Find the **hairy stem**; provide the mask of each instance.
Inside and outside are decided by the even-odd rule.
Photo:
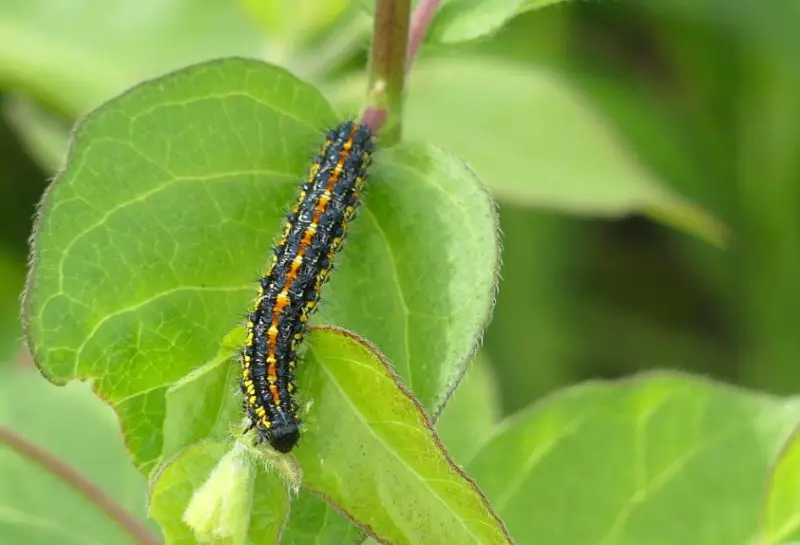
[[[369,74],[369,105],[364,114],[364,122],[375,132],[381,129],[381,141],[383,145],[390,145],[400,140],[407,46],[411,5],[410,0],[377,0],[374,22]]]
[[[415,11],[411,22],[406,59],[406,73],[410,72],[412,66],[418,52],[420,46],[441,3],[441,0],[421,0]]]

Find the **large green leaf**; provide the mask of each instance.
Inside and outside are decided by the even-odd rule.
[[[704,380],[677,375],[656,374],[614,383],[590,383],[562,391],[500,426],[496,435],[466,467],[499,511],[518,543],[633,545],[684,545],[692,542],[707,545],[749,545],[758,531],[761,505],[771,463],[800,420],[800,398],[786,400],[740,390]],[[783,515],[784,521],[800,515],[793,504],[791,516]]]
[[[62,389],[50,384],[31,368],[14,365],[0,367],[0,425],[43,449],[59,461],[66,464],[108,495],[133,517],[145,522],[146,481],[129,463],[117,421],[112,411],[93,395],[88,385],[75,382]],[[33,544],[62,543],[66,544],[137,543],[135,539],[109,518],[98,503],[92,502],[70,483],[50,472],[29,455],[1,445],[0,453],[0,534],[4,543]]]
[[[326,498],[386,542],[395,544],[440,543],[507,543],[506,531],[491,511],[483,496],[446,454],[421,406],[399,384],[391,366],[366,343],[340,331],[316,331],[310,341],[308,364],[302,371],[302,378],[307,385],[308,395],[318,407],[309,415],[304,443],[297,451],[297,457],[303,469],[303,487]]]
[[[285,213],[325,128],[337,118],[317,91],[281,70],[255,61],[229,60],[199,65],[139,87],[97,110],[79,127],[67,166],[42,203],[26,303],[29,339],[37,365],[54,381],[94,377],[98,390],[120,413],[136,463],[144,470],[151,470],[164,448],[162,432],[169,388],[215,357],[224,335],[242,319]],[[430,146],[404,144],[377,154],[364,207],[352,228],[316,320],[342,325],[377,343],[429,411],[438,412],[470,357],[491,308],[498,257],[494,205],[462,162]]]
[[[0,4],[0,83],[27,90],[48,101],[69,115],[81,114],[143,79],[198,61],[226,55],[261,55],[263,40],[257,27],[248,17],[243,7],[229,0],[207,0],[201,3],[190,0],[141,0],[134,3],[123,0],[86,1],[65,3],[60,0],[3,0]],[[160,37],[166,39],[142,39]]]

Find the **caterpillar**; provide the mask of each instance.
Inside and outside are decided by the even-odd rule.
[[[257,297],[251,308],[246,325],[245,343],[241,356],[241,389],[244,396],[244,406],[249,422],[245,431],[256,429],[258,440],[267,442],[277,451],[288,454],[301,438],[295,380],[299,346],[305,335],[309,318],[316,308],[322,287],[329,275],[335,255],[345,240],[348,224],[357,212],[374,146],[372,132],[366,125],[348,121],[329,131],[299,191],[298,200],[286,218],[282,234],[274,247],[272,262],[260,280]]]

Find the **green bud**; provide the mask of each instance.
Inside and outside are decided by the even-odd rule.
[[[206,543],[224,540],[232,545],[241,545],[246,544],[251,514],[251,508],[256,470],[245,448],[237,441],[233,449],[222,458],[201,487],[196,490],[183,515],[183,521],[193,530],[198,541]]]

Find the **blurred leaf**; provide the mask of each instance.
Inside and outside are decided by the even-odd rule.
[[[800,37],[796,31],[800,15],[800,3],[788,1],[770,3],[768,10],[760,0],[742,0],[732,3],[721,0],[644,0],[640,5],[656,13],[663,18],[676,18],[680,20],[701,22],[704,27],[712,32],[717,29],[722,29],[734,37],[748,49],[754,48],[759,49],[763,47],[768,49],[770,55],[796,74],[800,71],[800,64],[796,63],[797,52],[800,47]]]
[[[766,497],[758,545],[791,545],[800,542],[800,475],[800,434],[795,433],[782,451],[773,469]]]
[[[723,230],[716,220],[697,207],[671,192],[631,154],[603,119],[566,81],[552,74],[503,63],[463,59],[420,64],[414,78],[406,109],[406,132],[411,137],[422,137],[452,148],[476,168],[500,200],[591,216],[620,216],[633,213],[644,213],[660,221],[718,243],[723,239]]]
[[[386,542],[395,544],[442,543],[508,543],[502,525],[495,517],[483,496],[445,453],[420,405],[398,383],[392,367],[371,346],[343,331],[333,330],[317,330],[310,337],[309,361],[299,372],[309,398],[314,400],[314,407],[306,421],[307,431],[300,446],[295,451],[303,472],[303,487],[322,495]]]
[[[800,419],[800,398],[784,400],[690,377],[671,374],[653,374],[615,383],[590,383],[564,390],[536,406],[507,420],[467,468],[499,511],[518,543],[574,544],[578,543],[676,545],[691,543],[714,545],[750,544],[758,528],[759,510],[771,463]]]
[[[184,512],[193,496],[204,484],[205,480],[232,445],[219,443],[201,443],[187,449],[164,466],[154,480],[150,497],[150,515],[159,522],[167,538],[167,543],[194,543],[198,541],[193,532],[184,521]],[[287,485],[279,474],[266,468],[261,464],[253,464],[256,471],[255,481],[250,483],[251,487],[240,490],[226,490],[225,501],[231,501],[231,497],[241,493],[246,500],[251,500],[249,506],[249,524],[242,528],[247,531],[247,543],[268,545],[281,542],[280,538],[289,509],[290,496]],[[249,484],[245,483],[220,483],[222,487],[226,484]],[[227,520],[228,525],[233,521]]]
[[[49,383],[30,368],[16,365],[0,367],[0,425],[5,426],[58,457],[112,497],[134,517],[145,521],[146,482],[130,463],[119,430],[119,425],[111,410],[92,394],[88,385],[76,382],[61,388]],[[38,464],[8,448],[0,447],[0,476],[3,510],[0,522],[0,534],[6,543],[33,544],[58,543],[82,545],[89,543],[133,543],[137,542],[119,527],[95,504],[86,499],[82,494]]]
[[[67,154],[69,137],[69,127],[36,103],[23,95],[18,94],[9,98],[4,110],[6,116],[9,123],[19,135],[22,142],[28,152],[38,163],[42,168],[50,172],[55,172],[63,163]]]
[[[584,334],[575,324],[572,311],[578,297],[573,279],[576,275],[576,260],[585,253],[585,237],[575,219],[502,203],[500,210],[504,246],[502,275],[493,319],[485,335],[484,349],[495,366],[505,411],[514,411],[526,406],[532,401],[582,378],[575,365],[576,337]]]
[[[481,446],[482,441],[487,439],[494,425],[501,415],[499,393],[493,372],[485,357],[480,352],[469,369],[436,423],[437,433],[450,454],[459,464],[463,465],[468,463]]]
[[[182,66],[210,58],[230,55],[259,56],[262,51],[263,40],[259,29],[248,18],[243,8],[228,0],[209,0],[199,3],[193,0],[143,0],[133,3],[123,0],[75,0],[68,2],[57,0],[4,0],[0,5],[0,83],[24,90],[53,105],[59,110],[71,116],[82,114],[139,81]]]
[[[624,298],[624,293],[614,297],[586,297],[572,309],[575,328],[583,333],[574,343],[581,354],[590,355],[594,368],[611,369],[604,376],[619,376],[651,369],[670,369],[710,375],[720,379],[731,380],[735,378],[736,369],[730,364],[736,356],[712,340],[698,327],[693,328],[693,323],[673,324],[655,315],[658,311],[639,308],[627,308],[619,301]],[[689,293],[684,303],[692,310],[691,304],[698,300]],[[677,290],[683,293],[690,290],[681,287],[679,278],[674,275]],[[646,305],[645,296],[636,297],[636,303]],[[675,293],[663,291],[663,296],[678,299]],[[654,302],[660,308],[664,308],[667,304]],[[649,293],[656,293],[650,288],[643,288]]]
[[[288,42],[295,41],[324,30],[342,16],[351,6],[353,0],[327,0],[323,2],[316,0],[240,0],[264,27],[271,41],[278,37],[281,42]]]
[[[31,225],[31,218],[36,210],[36,205],[45,186],[45,175],[27,155],[5,118],[0,115],[0,182],[0,245],[0,252],[5,253],[9,259],[17,259],[23,267],[28,254]],[[6,96],[0,94],[0,112],[4,108]],[[12,297],[17,298],[18,290]]]
[[[242,319],[287,207],[322,135],[320,128],[335,122],[334,113],[315,90],[282,70],[254,61],[228,60],[197,66],[132,90],[93,113],[78,131],[69,163],[43,204],[26,306],[35,361],[54,382],[79,377],[97,377],[97,390],[114,405],[121,416],[136,464],[145,472],[153,468],[164,448],[162,431],[169,387],[216,356],[223,336]],[[439,410],[471,356],[491,307],[498,256],[494,205],[462,162],[430,146],[407,144],[377,153],[361,218],[350,227],[347,248],[337,260],[337,271],[324,293],[325,303],[316,318],[349,328],[379,345],[408,385],[432,413]],[[209,432],[200,419],[189,418],[194,427],[178,426],[193,441]],[[209,402],[200,411],[214,423],[220,407]],[[194,396],[205,397],[209,391],[199,381]]]
[[[429,39],[445,43],[454,43],[472,40],[497,31],[514,17],[523,13],[561,2],[563,0],[445,0],[434,20],[429,33]]]
[[[20,322],[20,308],[19,301],[24,284],[25,270],[24,262],[17,256],[0,250],[0,368],[11,362],[20,352],[22,348],[22,330]]]

